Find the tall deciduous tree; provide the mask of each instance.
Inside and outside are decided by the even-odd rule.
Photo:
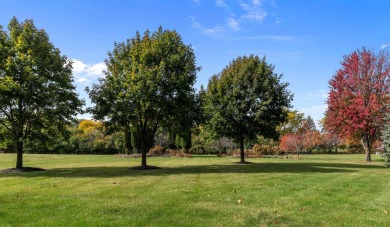
[[[330,88],[330,92],[327,101],[328,107],[325,124],[327,129],[343,137],[354,137],[359,139],[365,150],[366,156],[366,161],[371,161],[371,148],[374,143],[380,136],[384,121],[384,114],[390,110],[386,104],[388,99],[386,96],[390,91],[390,65],[389,56],[387,52],[383,50],[377,54],[370,50],[364,48],[361,50],[357,50],[349,55],[345,56],[340,68],[329,82]]]
[[[72,62],[65,56],[61,55],[60,51],[50,42],[47,34],[44,30],[40,30],[35,27],[32,20],[26,20],[21,23],[14,17],[10,22],[8,26],[8,33],[0,27],[0,123],[6,130],[7,136],[13,141],[17,156],[16,168],[23,168],[23,145],[25,141],[34,134],[38,134],[44,131],[43,129],[50,129],[56,126],[61,130],[64,130],[63,125],[75,119],[73,117],[76,113],[82,112],[81,107],[83,103],[75,92],[75,86],[71,83],[73,82],[72,71]]]
[[[89,109],[95,118],[110,123],[129,125],[135,132],[131,133],[138,138],[142,155],[142,168],[147,170],[146,154],[153,145],[155,135],[159,127],[171,127],[175,129],[182,124],[184,132],[191,122],[192,110],[195,100],[195,93],[193,87],[197,72],[200,68],[196,66],[194,53],[192,47],[184,44],[180,36],[176,31],[165,30],[161,27],[152,34],[147,30],[142,37],[137,31],[135,37],[121,43],[115,43],[113,52],[109,52],[106,62],[107,68],[106,77],[93,86],[91,90],[87,89],[90,97],[95,106]]]
[[[211,78],[208,84],[206,110],[210,117],[210,122],[217,134],[230,138],[240,145],[241,157],[241,163],[245,163],[244,156],[244,142],[247,140],[254,140],[258,134],[268,138],[278,138],[276,127],[286,120],[287,112],[284,110],[289,109],[292,96],[287,89],[288,84],[281,82],[281,76],[273,72],[274,66],[267,64],[265,58],[261,59],[257,56],[252,55],[248,57],[239,57],[231,62],[221,73]]]

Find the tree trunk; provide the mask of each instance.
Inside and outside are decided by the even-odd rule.
[[[17,159],[16,166],[17,169],[22,169],[23,167],[23,140],[22,142],[19,138],[18,141],[16,143],[16,147],[15,147],[17,155]]]
[[[143,148],[142,153],[142,161],[141,165],[142,169],[146,169],[147,168],[147,164],[146,159],[147,152],[145,148]]]
[[[244,146],[244,139],[241,139],[240,142],[240,163],[245,163],[245,159]]]
[[[151,130],[147,129],[142,131],[140,136],[141,142],[142,161],[141,166],[142,169],[148,169],[147,162],[146,163],[147,155],[147,154],[149,151],[153,146],[154,140],[154,136],[156,132],[156,130]]]
[[[365,139],[364,136],[361,140],[361,142],[365,151],[366,160],[367,162],[371,161],[371,155],[372,141],[371,143],[370,138],[366,137]]]
[[[366,161],[371,161],[371,154],[370,150],[366,150]]]
[[[141,137],[142,142],[141,140],[141,146],[142,158],[141,165],[142,169],[147,169],[146,157],[147,153],[147,148],[145,139],[146,139],[145,137],[147,136],[143,135]]]

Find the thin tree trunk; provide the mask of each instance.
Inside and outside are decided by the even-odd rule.
[[[142,155],[142,161],[141,165],[143,169],[146,169],[147,167],[146,157],[147,153],[146,149],[143,148]]]
[[[19,141],[21,140],[19,138],[18,141],[16,143],[16,149],[17,157],[16,168],[18,169],[22,169],[23,167],[23,141]]]
[[[244,146],[244,139],[241,139],[240,142],[240,156],[241,160],[240,161],[241,163],[245,163],[245,159]]]
[[[143,135],[141,137],[142,142],[141,140],[142,161],[141,165],[142,169],[146,169],[147,167],[146,159],[147,151],[145,140],[146,139],[145,137],[147,136]]]
[[[371,161],[371,153],[368,149],[366,152],[366,161]]]

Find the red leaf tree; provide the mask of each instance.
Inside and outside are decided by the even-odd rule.
[[[328,130],[342,137],[354,137],[359,139],[365,149],[366,157],[366,161],[371,161],[371,149],[375,141],[379,139],[384,120],[384,114],[390,110],[385,104],[388,99],[386,95],[390,93],[390,65],[389,56],[387,52],[383,50],[377,54],[370,50],[364,48],[361,50],[355,50],[352,54],[345,56],[341,67],[329,82],[330,88],[329,96],[327,100],[328,108],[326,115],[325,125]]]
[[[290,151],[299,152],[302,148],[301,140],[301,136],[297,134],[287,134],[283,136],[282,136],[280,140],[279,148],[283,151]]]

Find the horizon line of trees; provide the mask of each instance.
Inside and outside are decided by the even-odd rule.
[[[31,141],[27,140],[24,146],[26,153],[65,154],[121,154],[125,155],[141,153],[137,148],[137,139],[135,135],[129,137],[123,130],[108,132],[101,122],[90,120],[79,119],[77,123],[72,123],[65,128],[67,136],[63,136],[63,134],[57,134],[51,137],[37,138]],[[265,145],[269,148],[275,147],[275,152],[269,155],[296,153],[364,153],[364,149],[359,141],[348,138],[340,138],[325,131],[318,130],[313,124],[310,128],[310,122],[314,123],[310,115],[307,117],[295,110],[288,113],[289,117],[287,121],[277,128],[281,136],[276,140],[263,137],[258,135],[253,141],[249,141],[244,144],[246,157],[250,152],[254,145]],[[155,147],[163,150],[158,154],[164,154],[164,151],[175,150],[190,154],[201,154],[234,155],[239,154],[239,146],[233,140],[226,137],[212,137],[209,130],[205,130],[204,126],[200,125],[191,129],[191,135],[190,139],[191,147],[186,146],[189,141],[185,141],[182,137],[176,135],[174,139],[166,132],[161,130],[155,134],[153,148],[148,151],[152,154]],[[7,153],[13,153],[15,150],[11,141],[2,140],[0,144],[0,152]],[[383,152],[382,144],[376,143],[374,147],[374,152]],[[126,146],[131,147],[131,149],[126,149]]]

